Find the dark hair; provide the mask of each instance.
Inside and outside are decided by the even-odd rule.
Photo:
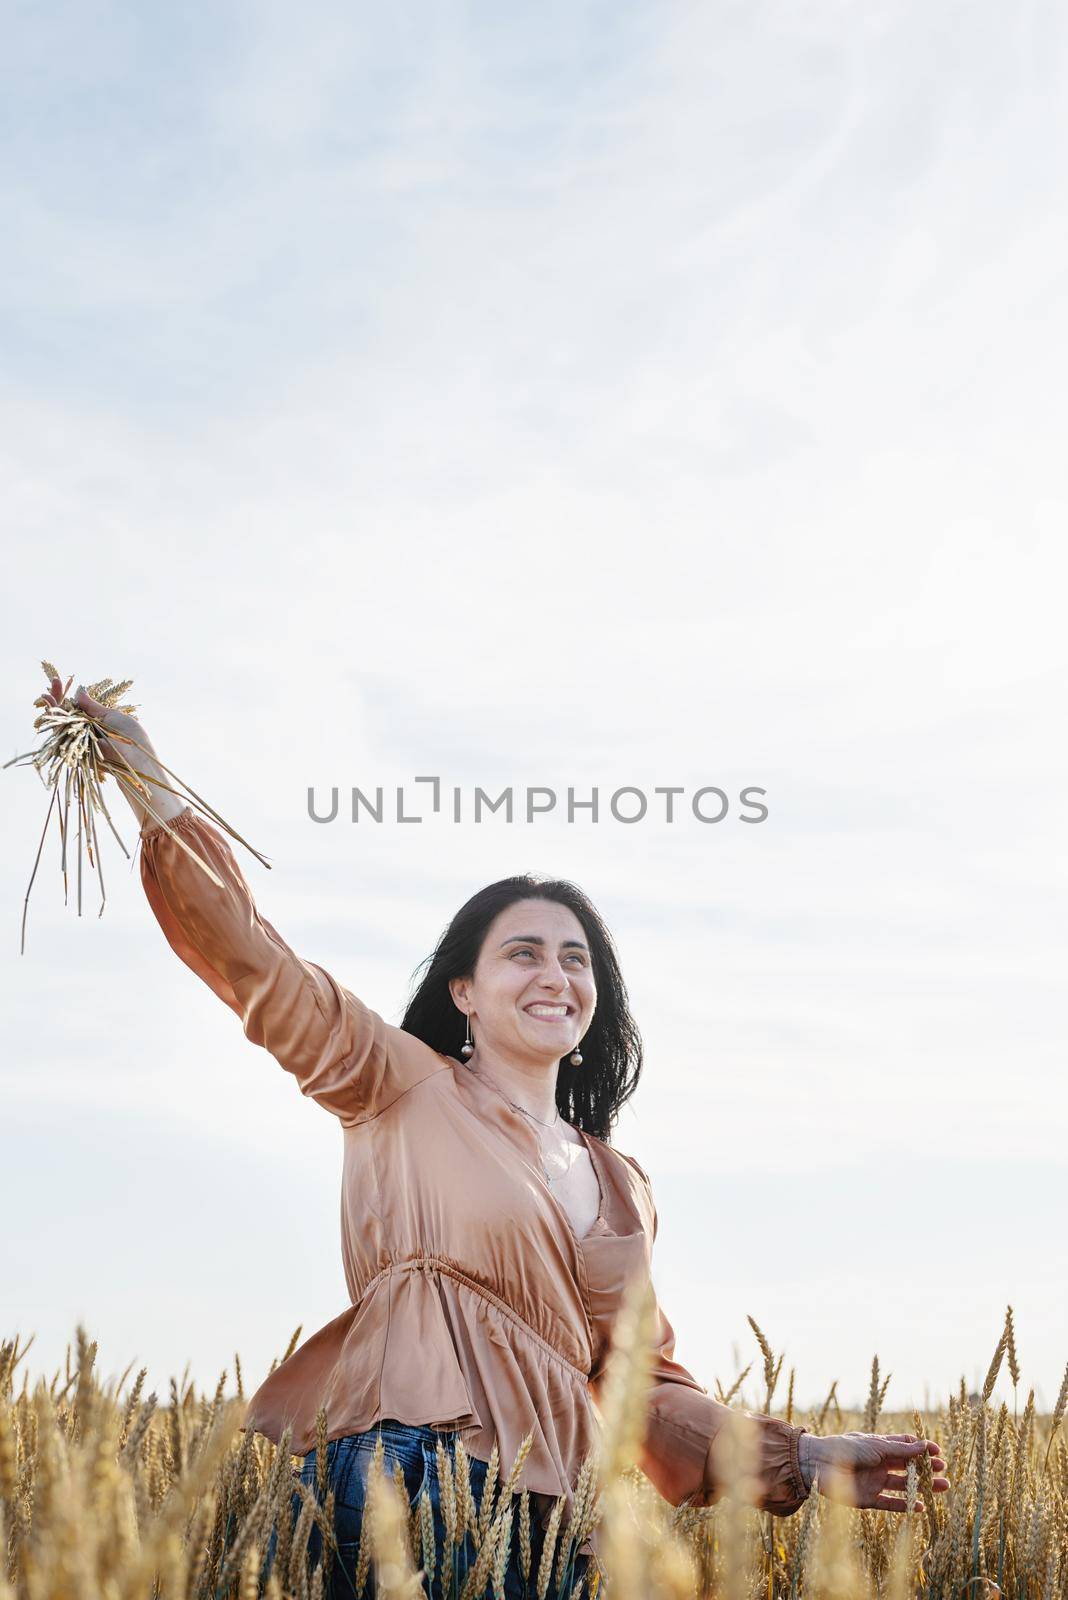
[[[539,897],[569,907],[582,926],[590,948],[597,999],[593,1020],[581,1043],[582,1065],[575,1068],[567,1055],[560,1060],[556,1098],[561,1117],[584,1131],[607,1141],[620,1109],[637,1087],[642,1067],[642,1038],[630,1014],[627,994],[611,934],[587,896],[572,882],[524,874],[502,879],[479,890],[459,909],[440,937],[435,949],[416,969],[413,986],[422,970],[427,969],[409,1001],[401,1026],[439,1052],[460,1059],[467,1025],[449,990],[449,980],[472,976],[488,929],[499,913],[517,901]]]

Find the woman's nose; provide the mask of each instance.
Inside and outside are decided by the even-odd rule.
[[[540,982],[542,986],[557,991],[567,986],[568,976],[560,965],[554,969],[550,966],[541,976]]]

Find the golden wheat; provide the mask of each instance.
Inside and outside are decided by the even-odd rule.
[[[131,732],[127,723],[122,731],[105,726],[99,715],[86,713],[68,695],[73,676],[63,681],[51,662],[41,661],[50,689],[32,702],[42,710],[32,726],[43,736],[40,746],[5,761],[3,769],[32,765],[51,795],[24,900],[20,936],[20,953],[24,953],[28,906],[54,810],[57,818],[65,905],[69,895],[68,850],[73,822],[77,912],[82,914],[83,852],[97,875],[101,899],[98,916],[104,912],[106,896],[97,824],[98,815],[105,820],[127,859],[131,856],[107,807],[103,791],[108,776],[152,818],[221,890],[222,885],[214,871],[159,814],[153,803],[156,789],[172,794],[205,816],[269,867],[267,859],[244,840],[231,825]],[[134,681],[103,678],[87,690],[106,710],[132,717],[138,707],[120,702]]]
[[[596,1600],[752,1600],[880,1600],[1012,1593],[1038,1600],[1068,1593],[1068,1449],[1062,1436],[1067,1376],[1049,1416],[1038,1413],[1033,1387],[1016,1422],[1006,1404],[988,1404],[1002,1363],[1020,1379],[1010,1313],[979,1394],[958,1391],[925,1417],[883,1411],[887,1388],[875,1358],[862,1409],[837,1413],[847,1429],[876,1419],[884,1430],[941,1439],[951,1488],[935,1494],[929,1455],[919,1455],[907,1470],[901,1514],[859,1509],[821,1494],[818,1478],[796,1516],[772,1519],[752,1504],[752,1432],[739,1406],[716,1454],[717,1502],[705,1508],[667,1506],[635,1465],[648,1371],[649,1310],[636,1295],[620,1320],[602,1422],[602,1448],[582,1462],[571,1497],[554,1500],[539,1553],[532,1538],[530,1495],[520,1482],[533,1435],[527,1435],[507,1473],[494,1461],[476,1498],[467,1453],[436,1449],[445,1539],[438,1545],[433,1505],[425,1489],[409,1507],[402,1472],[386,1470],[381,1439],[372,1458],[355,1575],[357,1594],[367,1593],[370,1574],[384,1600],[408,1600],[429,1590],[460,1600],[502,1595],[513,1542],[530,1597]],[[64,1371],[30,1385],[20,1338],[0,1343],[0,1600],[318,1600],[330,1591],[336,1560],[333,1491],[326,1474],[325,1411],[316,1417],[317,1469],[313,1486],[302,1483],[288,1430],[277,1445],[241,1425],[246,1403],[226,1396],[224,1380],[203,1396],[184,1380],[169,1383],[169,1405],[144,1392],[146,1369],[105,1389],[96,1376],[97,1347],[80,1326]],[[783,1362],[753,1319],[766,1389]],[[575,1583],[575,1556],[594,1531],[599,1560]],[[311,1559],[309,1539],[319,1529],[321,1552]]]

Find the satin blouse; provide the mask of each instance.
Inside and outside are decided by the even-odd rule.
[[[496,1443],[504,1473],[528,1430],[535,1436],[519,1480],[542,1513],[556,1495],[570,1503],[581,1460],[599,1436],[597,1400],[617,1310],[631,1273],[650,1275],[657,1218],[649,1178],[634,1159],[579,1129],[598,1181],[601,1201],[596,1221],[580,1239],[541,1171],[536,1131],[489,1081],[378,1015],[321,967],[297,955],[259,911],[225,837],[189,805],[168,825],[214,870],[220,889],[158,822],[143,830],[140,870],[146,896],[171,948],[240,1019],[245,1035],[294,1076],[300,1090],[337,1118],[343,1131],[341,1237],[349,1305],[278,1365],[252,1397],[245,1424],[277,1442],[288,1423],[297,1456],[314,1448],[316,1410],[325,1403],[328,1439],[369,1430],[381,1419],[459,1429],[468,1455],[487,1462]],[[727,1412],[673,1356],[675,1332],[658,1302],[653,1383],[640,1466],[668,1502],[708,1505],[719,1496],[711,1449]],[[754,1430],[762,1507],[780,1516],[793,1513],[807,1497],[798,1459],[799,1426],[749,1413]]]

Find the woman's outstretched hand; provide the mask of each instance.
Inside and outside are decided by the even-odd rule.
[[[875,1434],[849,1432],[841,1435],[821,1436],[804,1433],[799,1440],[799,1461],[806,1486],[811,1487],[813,1476],[818,1472],[820,1492],[830,1498],[862,1508],[895,1511],[906,1510],[905,1494],[908,1462],[928,1453],[933,1474],[944,1472],[946,1464],[936,1441],[919,1439],[913,1434]],[[935,1494],[949,1489],[948,1478],[933,1476],[932,1487]]]
[[[108,708],[88,694],[82,685],[70,698],[72,703],[107,730],[134,740],[151,751],[153,747],[146,732],[138,720],[129,714]],[[124,763],[143,771],[142,754],[137,745],[118,740],[113,744],[110,738],[101,739],[101,752],[109,763],[124,771]],[[64,697],[63,685],[59,677],[51,679],[50,688],[42,697],[57,707]]]
[[[140,722],[130,714],[106,707],[79,685],[71,699],[73,704],[88,715],[106,732],[100,743],[101,753],[114,771],[121,775],[130,767],[151,788],[151,807],[162,820],[170,821],[184,808],[185,802],[158,785],[170,782],[158,761],[151,740]],[[117,776],[116,780],[140,822],[151,819],[143,800],[129,778],[122,782]],[[64,697],[64,685],[59,677],[55,677],[43,697],[57,707]]]

